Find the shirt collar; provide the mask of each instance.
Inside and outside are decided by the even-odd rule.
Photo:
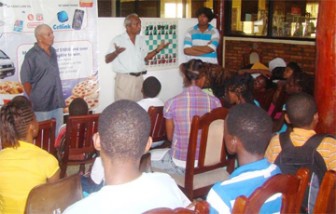
[[[236,177],[237,176],[243,173],[249,172],[250,171],[254,171],[261,170],[267,168],[270,164],[266,158],[263,158],[263,159],[250,163],[244,165],[239,167],[235,170],[234,170],[230,176],[230,178]]]
[[[208,24],[208,28],[207,31],[213,29],[214,27],[210,24]],[[198,24],[194,26],[194,29],[197,30],[199,29],[199,24]]]

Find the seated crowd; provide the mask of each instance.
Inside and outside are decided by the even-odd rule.
[[[242,195],[248,197],[274,175],[282,173],[294,174],[299,167],[307,167],[312,173],[311,179],[316,178],[318,187],[326,170],[336,170],[336,138],[329,135],[317,135],[315,131],[318,119],[317,106],[312,95],[312,85],[308,85],[310,77],[303,73],[295,63],[289,63],[284,71],[282,80],[275,84],[263,73],[254,79],[249,72],[241,72],[224,77],[220,87],[212,80],[208,80],[209,64],[193,59],[179,66],[183,80],[183,91],[165,102],[161,101],[158,97],[162,86],[156,77],[149,77],[144,81],[142,89],[143,99],[139,101],[119,100],[107,106],[99,116],[98,131],[93,137],[93,144],[99,155],[94,162],[89,180],[82,180],[83,190],[88,196],[67,208],[63,213],[142,213],[152,209],[163,207],[174,209],[180,207],[192,209],[195,203],[182,192],[171,175],[181,175],[185,174],[190,129],[193,117],[197,115],[201,116],[217,108],[229,108],[222,130],[226,151],[237,159],[236,168],[226,180],[215,183],[203,200],[207,201],[210,207],[210,213],[231,213],[236,198]],[[0,113],[0,137],[1,141],[0,162],[0,213],[23,213],[28,195],[31,189],[38,185],[58,180],[60,171],[58,160],[47,152],[33,144],[38,132],[38,125],[29,100],[21,95],[2,107]],[[157,149],[151,148],[152,142],[150,135],[151,124],[147,111],[150,106],[164,106],[163,113],[165,119],[167,139],[171,144],[169,148]],[[307,144],[315,144],[307,150],[311,154],[318,154],[321,158],[318,162],[322,165],[317,167],[317,162],[314,158],[312,163],[301,163],[290,171],[287,166],[295,163],[282,159],[289,155],[288,146],[303,148]],[[259,212],[264,213],[280,213],[282,200],[280,194],[276,194],[266,201]],[[78,98],[71,103],[69,109],[70,116],[88,114],[88,107],[83,99]],[[151,164],[153,172],[142,172],[139,168],[142,156],[150,151],[151,155]],[[302,204],[303,211],[311,213],[314,205],[313,195],[307,195]],[[56,141],[56,146],[61,153],[64,147],[61,143],[66,129],[62,127]],[[216,93],[212,95],[202,90],[207,80]],[[86,186],[95,185],[93,193],[86,191]],[[198,161],[199,154],[197,150],[195,160]]]

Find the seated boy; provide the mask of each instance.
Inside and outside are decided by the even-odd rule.
[[[147,111],[150,106],[163,106],[164,104],[157,96],[160,92],[161,88],[161,84],[159,80],[155,77],[153,76],[149,76],[151,77],[146,78],[143,83],[142,90],[143,95],[143,99],[137,102],[139,105]]]
[[[290,138],[294,146],[301,146],[311,137],[316,134],[315,129],[318,122],[318,115],[316,103],[314,99],[311,95],[304,93],[298,93],[290,96],[286,103],[286,109],[285,118],[286,122],[292,125],[293,130],[290,134]],[[317,148],[317,152],[319,152],[323,158],[325,162],[327,169],[331,169],[336,170],[336,160],[335,156],[336,152],[336,140],[329,137],[325,137]],[[279,134],[274,136],[271,140],[269,145],[266,151],[265,156],[270,162],[274,162],[281,151],[279,136]]]
[[[190,202],[177,186],[175,182],[169,175],[161,173],[140,173],[139,167],[141,156],[148,151],[151,145],[151,138],[149,137],[150,125],[149,117],[145,110],[133,101],[125,100],[120,100],[108,106],[101,114],[99,118],[98,128],[98,132],[93,138],[95,147],[100,153],[105,173],[105,186],[99,191],[76,203],[65,210],[65,213],[142,213],[148,210],[159,207],[167,207],[172,208],[189,206]]]
[[[331,137],[327,137],[323,135],[318,136],[314,130],[318,122],[318,118],[317,107],[314,99],[311,95],[304,93],[298,93],[290,96],[286,103],[286,112],[284,116],[287,123],[292,125],[293,129],[291,132],[288,131],[284,133],[276,135],[273,137],[266,151],[265,156],[270,162],[275,162],[281,169],[285,173],[293,174],[299,167],[307,167],[311,172],[311,177],[309,181],[309,191],[306,192],[302,207],[303,211],[310,213],[313,209],[319,186],[327,169],[336,169],[336,160],[335,156],[336,150],[336,140]]]
[[[268,162],[264,157],[264,153],[272,134],[272,120],[263,109],[251,104],[238,104],[230,109],[224,126],[224,133],[225,143],[228,153],[237,155],[239,167],[233,171],[228,180],[216,183],[209,192],[207,199],[211,207],[210,213],[231,213],[235,199],[239,196],[243,195],[249,197],[255,189],[259,187],[268,179],[274,175],[281,173],[279,168],[275,165]],[[281,203],[281,194],[276,194],[265,203],[262,207],[260,213],[272,213],[280,211]]]

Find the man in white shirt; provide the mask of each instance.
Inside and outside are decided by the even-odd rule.
[[[115,100],[126,99],[136,101],[140,100],[142,98],[141,89],[143,81],[143,75],[147,73],[146,69],[145,62],[153,58],[158,53],[170,44],[163,41],[153,51],[149,52],[144,38],[139,35],[141,30],[141,20],[137,14],[134,13],[129,15],[125,18],[124,25],[127,31],[113,38],[110,52],[105,57],[105,62],[108,63],[112,62],[113,71],[116,73],[115,84]]]
[[[149,137],[150,126],[150,122],[148,114],[139,105],[132,101],[126,100],[120,100],[107,107],[100,115],[98,126],[98,133],[94,135],[94,143],[95,147],[100,153],[104,169],[105,181],[105,186],[97,192],[78,202],[66,209],[64,213],[142,213],[148,210],[160,207],[168,207],[173,209],[177,207],[187,207],[190,203],[187,197],[183,194],[174,181],[169,175],[161,173],[140,173],[139,167],[141,156],[148,151],[151,145],[151,137]]]

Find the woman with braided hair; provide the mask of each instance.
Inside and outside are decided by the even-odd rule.
[[[57,159],[47,152],[34,145],[32,140],[38,135],[38,125],[30,103],[25,97],[21,96],[14,99],[6,105],[3,106],[0,111],[0,136],[2,149],[0,152],[0,205],[0,213],[23,213],[25,208],[26,201],[29,193],[32,188],[43,183],[55,181],[59,179],[59,167]]]

